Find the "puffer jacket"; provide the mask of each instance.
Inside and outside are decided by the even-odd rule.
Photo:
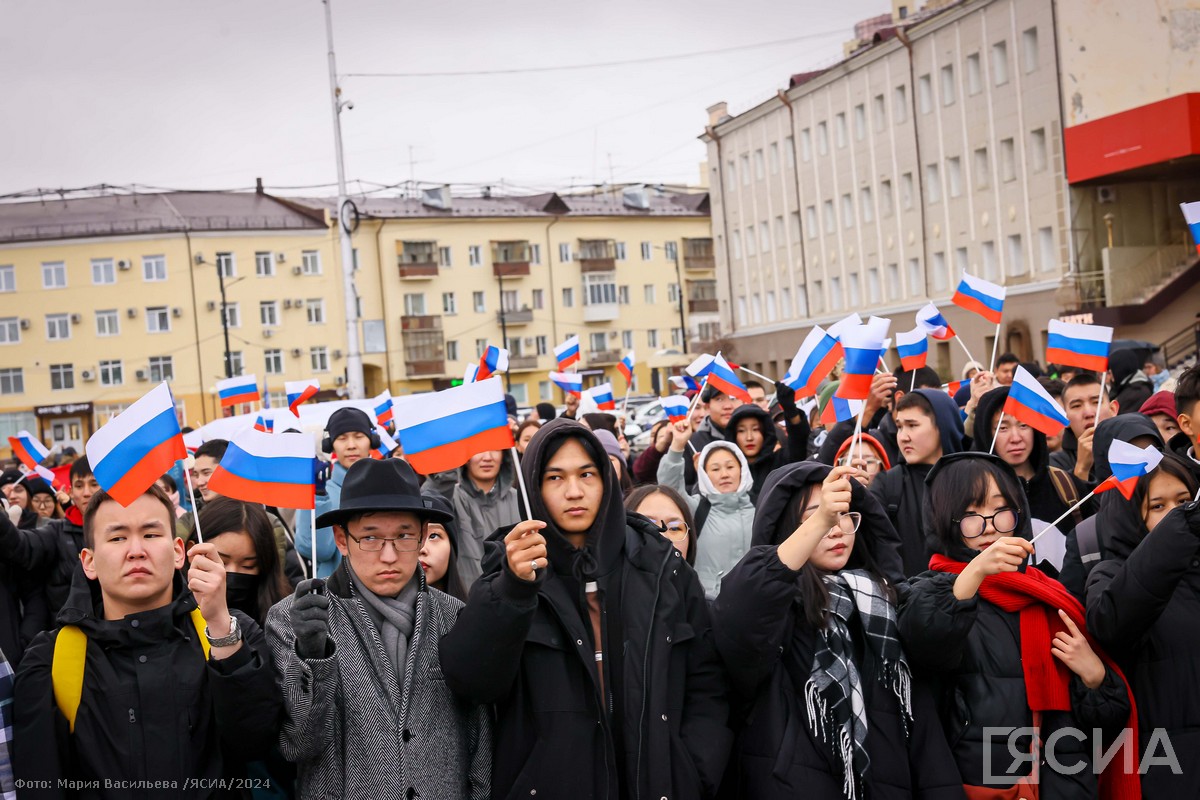
[[[680,453],[668,450],[659,465],[658,483],[674,489],[684,496],[693,514],[704,502],[710,507],[702,528],[696,531],[696,553],[694,565],[707,598],[713,600],[719,593],[722,579],[749,549],[754,517],[754,506],[750,496],[753,478],[749,465],[740,450],[732,442],[714,441],[705,446],[700,453],[700,468],[697,472],[699,496],[687,494],[684,488],[683,467],[687,453]],[[719,449],[724,449],[734,454],[741,466],[741,482],[737,491],[725,494],[718,492],[702,468],[710,454]]]
[[[75,573],[81,572],[79,555],[83,547],[83,528],[66,518],[49,520],[41,527],[33,530],[19,529],[13,525],[6,515],[0,514],[0,560],[7,562],[14,570],[28,574],[35,583],[44,585],[49,619],[53,619],[66,604]]]

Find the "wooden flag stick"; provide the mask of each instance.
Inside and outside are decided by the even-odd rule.
[[[991,358],[991,364],[989,368],[989,372],[994,372],[997,355],[998,344],[1000,335],[1001,323],[997,323]]]
[[[972,362],[978,363],[974,358],[959,335],[955,333],[955,338],[958,342],[964,351],[967,356],[968,360]]]
[[[1004,420],[1005,413],[1001,410],[996,428],[991,445],[988,451],[989,455],[994,454],[997,439],[1000,428]]]
[[[523,474],[521,468],[519,454],[514,444],[510,449],[513,456],[520,491],[524,504],[527,520],[533,519],[529,497]]]
[[[194,520],[195,524],[194,528],[196,533],[197,543],[204,543],[199,520],[199,506],[192,483],[191,474],[191,470],[185,459],[183,470],[188,491],[192,503]]]

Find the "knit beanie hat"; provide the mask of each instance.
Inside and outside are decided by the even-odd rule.
[[[330,416],[326,428],[330,441],[335,441],[340,435],[350,432],[360,432],[368,436],[376,430],[369,416],[363,411],[357,408],[349,407],[339,409]]]

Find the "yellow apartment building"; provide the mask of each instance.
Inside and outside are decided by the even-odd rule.
[[[221,415],[214,384],[227,374],[255,374],[273,406],[283,406],[283,381],[317,377],[330,398],[345,384],[345,308],[338,242],[329,200],[281,199],[263,193],[177,192],[160,194],[115,194],[0,205],[0,436],[27,428],[49,443],[80,447],[90,433],[162,379],[170,380],[183,424],[199,426]],[[606,195],[458,198],[438,189],[419,199],[358,199],[359,224],[353,238],[365,386],[369,396],[388,388],[397,395],[451,386],[487,345],[506,341],[511,354],[510,390],[521,406],[562,397],[548,382],[554,345],[573,333],[580,335],[587,386],[611,379],[619,396],[625,385],[615,366],[629,348],[639,357],[634,391],[655,391],[688,360],[686,354],[719,335],[707,193],[677,194],[637,187]],[[222,282],[229,334],[221,324]]]

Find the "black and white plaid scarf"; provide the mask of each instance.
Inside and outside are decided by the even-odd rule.
[[[897,634],[896,610],[883,593],[883,588],[864,570],[844,570],[824,577],[830,598],[826,626],[820,633],[810,676],[804,690],[809,728],[816,737],[831,748],[835,759],[841,762],[843,773],[843,793],[847,800],[861,800],[866,772],[870,762],[865,746],[868,724],[861,677],[853,656],[854,648],[849,622],[856,611],[869,647],[882,667],[876,677],[879,684],[894,692],[899,702],[906,737],[911,727],[911,677]]]

